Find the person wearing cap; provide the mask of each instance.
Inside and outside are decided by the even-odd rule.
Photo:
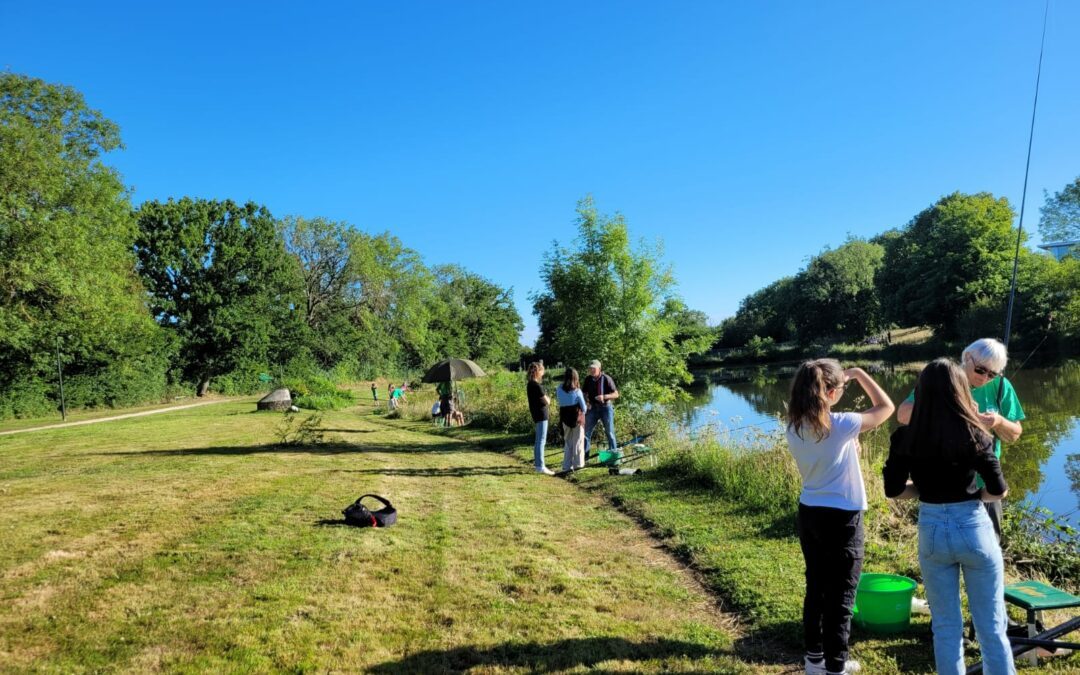
[[[598,422],[603,423],[609,449],[613,450],[617,447],[614,428],[614,411],[611,401],[619,398],[619,393],[613,380],[610,376],[602,372],[602,366],[600,360],[592,360],[589,365],[589,374],[585,379],[582,388],[585,394],[588,407],[585,424],[585,455],[586,461],[590,456],[590,445],[592,432]]]

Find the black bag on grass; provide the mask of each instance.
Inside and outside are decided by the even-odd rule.
[[[359,498],[351,505],[342,511],[347,524],[359,527],[388,527],[396,523],[397,517],[396,510],[389,501],[382,497],[374,494],[365,494]],[[362,504],[362,500],[369,497],[380,502],[385,506],[377,511],[372,511]]]

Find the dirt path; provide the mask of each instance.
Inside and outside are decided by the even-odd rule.
[[[157,414],[227,402],[236,399],[222,398],[218,399],[149,410],[84,420],[19,429],[0,431],[0,436],[48,430],[92,424]]]

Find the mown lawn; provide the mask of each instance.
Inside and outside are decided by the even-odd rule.
[[[801,657],[801,612],[804,566],[793,520],[776,518],[768,513],[754,511],[712,490],[688,485],[659,468],[649,470],[648,460],[643,461],[644,472],[636,476],[612,476],[604,469],[588,469],[575,474],[568,479],[590,494],[603,497],[650,529],[672,553],[692,567],[723,604],[741,618],[743,635],[736,642],[737,656],[762,668],[767,664],[791,667]],[[853,655],[868,673],[933,673],[934,667],[929,616],[914,614],[911,627],[901,635],[881,637],[854,627],[851,646]],[[915,541],[886,541],[871,536],[864,571],[897,573],[919,578]],[[532,462],[531,439],[518,438],[517,444],[507,448],[509,438],[501,434],[478,430],[456,430],[451,433],[516,457],[523,462]],[[1080,672],[1080,654],[1039,661],[1038,671]],[[881,530],[882,509],[871,509],[867,516],[867,528]],[[560,449],[549,447],[548,464],[556,466],[561,457]],[[1060,613],[1049,617],[1059,623],[1068,617]]]
[[[614,510],[605,495],[531,473],[519,460],[418,426],[381,420],[369,407],[324,414],[327,444],[279,448],[273,431],[281,415],[252,412],[252,402],[235,402],[146,417],[0,438],[0,670],[7,672],[362,672],[389,673],[572,671],[594,668],[607,672],[784,672],[767,658],[748,664],[735,649],[743,636],[706,591],[629,517]],[[364,492],[378,492],[392,499],[401,511],[399,526],[377,532],[340,526],[340,509]]]

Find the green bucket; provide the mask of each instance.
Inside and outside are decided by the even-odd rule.
[[[619,450],[615,450],[613,451],[600,451],[598,454],[598,461],[600,465],[609,467],[618,465],[624,454]]]
[[[854,610],[854,621],[869,632],[881,634],[891,634],[906,630],[910,624],[911,602],[917,583],[910,578],[898,575],[878,573],[866,573],[861,575],[856,594],[856,602]]]

